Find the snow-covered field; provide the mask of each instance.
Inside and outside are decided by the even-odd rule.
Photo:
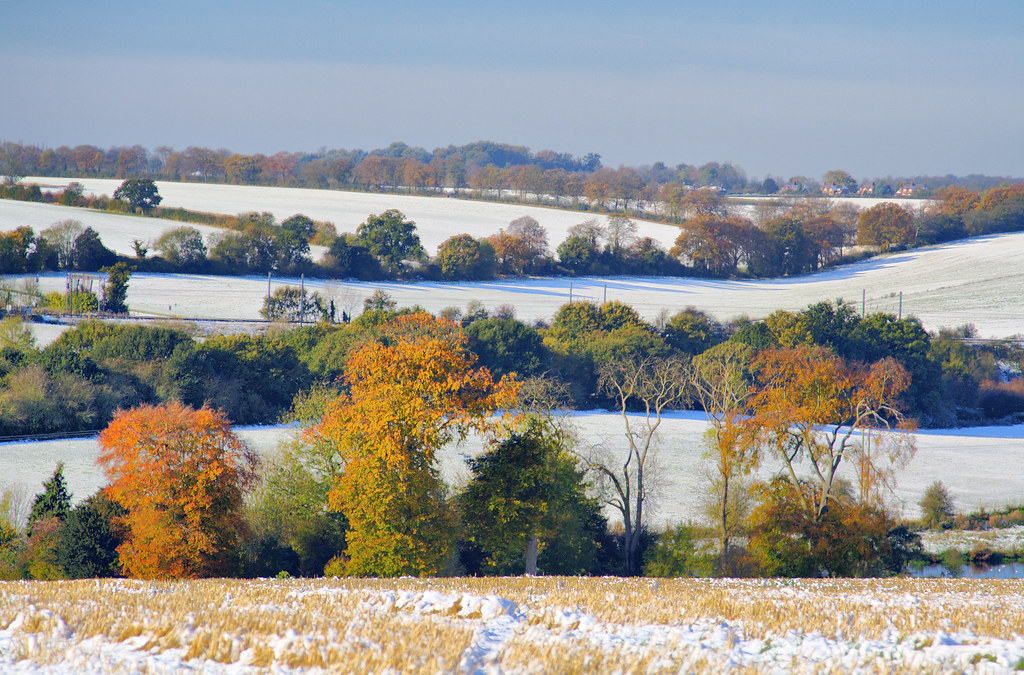
[[[1024,582],[984,580],[880,580],[580,579],[555,577],[506,579],[294,580],[146,582],[124,580],[10,583],[0,584],[0,669],[15,673],[110,673],[401,672],[405,673],[724,672],[1008,672],[1024,665],[1024,646],[1019,619],[1024,610]]]
[[[133,240],[139,240],[144,243],[156,241],[165,231],[186,225],[200,231],[206,239],[210,234],[224,231],[217,228],[207,226],[160,219],[106,213],[94,210],[40,203],[0,200],[0,232],[6,232],[21,226],[29,226],[37,234],[61,221],[71,219],[79,221],[83,227],[91,227],[98,233],[103,244],[116,253],[126,256],[134,256]]]
[[[910,463],[896,473],[897,490],[893,505],[909,518],[919,514],[917,503],[930,483],[940,479],[948,488],[958,509],[964,511],[1024,503],[1024,425],[1013,427],[987,427],[983,429],[933,431],[917,434],[917,453]],[[701,413],[683,412],[670,415],[659,434],[657,486],[650,523],[657,526],[704,520],[709,464],[703,455],[702,439],[707,425]],[[105,484],[95,462],[99,450],[94,438],[0,444],[0,465],[5,469],[0,486],[14,487],[29,497],[39,491],[59,461],[65,462],[65,476],[75,501],[84,499]],[[571,415],[584,447],[615,458],[624,447],[622,417],[612,413],[591,412]],[[448,446],[439,455],[442,472],[448,482],[458,486],[469,478],[463,458],[483,451],[480,439],[469,439],[463,447]],[[262,454],[274,453],[280,441],[294,431],[284,427],[247,427],[239,430],[240,436]],[[764,479],[780,467],[768,462],[760,475]]]
[[[385,282],[365,283],[339,280],[305,279],[306,286],[333,300],[339,308],[359,313],[363,300],[380,287],[402,306],[418,305],[432,312],[477,300],[491,310],[506,304],[514,307],[520,320],[550,320],[561,305],[570,300],[618,300],[633,306],[650,321],[664,311],[670,314],[692,305],[724,320],[744,315],[757,320],[778,309],[798,311],[815,302],[843,298],[859,310],[863,304],[868,313],[880,311],[919,317],[929,331],[973,323],[982,337],[1006,337],[1024,333],[1024,232],[962,241],[939,247],[900,252],[804,277],[755,281],[649,277],[527,278],[472,282]],[[257,319],[268,288],[266,277],[222,277],[174,274],[163,275],[135,274],[130,281],[127,303],[134,313],[200,318]],[[39,277],[42,290],[64,290],[65,276],[52,273]],[[274,277],[273,283],[299,285],[299,279]]]
[[[523,320],[550,319],[560,305],[570,299],[619,300],[632,305],[649,319],[693,305],[724,320],[743,315],[758,319],[777,309],[799,310],[814,302],[842,298],[859,308],[918,316],[930,330],[974,323],[983,337],[1005,337],[1024,332],[1024,232],[962,241],[942,246],[897,253],[805,277],[754,281],[631,277],[514,279],[475,283],[373,283],[307,280],[308,285],[336,300],[336,305],[351,312],[377,288],[383,288],[402,305],[419,305],[430,311],[478,300],[491,309],[504,304],[512,305]],[[548,229],[551,245],[559,243],[570,226],[588,217],[584,214],[543,208],[438,198],[297,189],[159,182],[166,204],[224,213],[269,209],[280,219],[298,212],[335,222],[340,230],[353,230],[370,213],[398,207],[414,220],[429,251],[450,235],[466,232],[478,237],[492,234],[519,215],[532,214]],[[135,275],[129,288],[128,305],[135,312],[202,318],[256,319],[266,293],[266,278],[231,278],[176,275]],[[4,200],[0,202],[0,230],[26,223],[40,229],[69,216],[95,227],[106,242],[120,252],[130,253],[132,239],[156,236],[175,223]],[[640,222],[640,231],[670,246],[678,230],[670,226]],[[111,194],[119,181],[87,178],[83,182],[89,192]],[[42,277],[44,290],[63,289],[63,276],[51,275]],[[66,184],[69,179],[31,179],[47,184]],[[297,279],[275,279],[275,283],[298,283]]]
[[[161,205],[231,215],[253,211],[273,213],[279,222],[299,212],[315,220],[333,222],[339,232],[352,232],[372,214],[378,214],[388,209],[398,209],[416,223],[417,232],[428,253],[435,253],[438,245],[451,236],[464,233],[479,237],[489,236],[508,226],[512,220],[525,215],[533,216],[547,230],[549,244],[552,249],[565,239],[571,226],[599,216],[538,206],[477,202],[440,196],[434,197],[308,189],[244,186],[156,181],[162,200]],[[39,177],[26,177],[22,182],[62,188],[75,179],[83,185],[86,194],[111,195],[122,181],[111,179],[78,179]],[[676,227],[645,221],[637,221],[640,236],[650,236],[670,248],[680,232]]]

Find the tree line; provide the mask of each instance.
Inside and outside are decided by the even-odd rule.
[[[490,312],[478,304],[443,310],[440,315],[458,322],[468,339],[468,348],[496,377],[515,372],[522,380],[547,374],[564,392],[561,403],[573,408],[614,407],[614,398],[600,387],[600,368],[618,356],[694,358],[724,343],[748,345],[755,349],[806,344],[828,347],[847,360],[868,361],[896,358],[913,376],[905,395],[907,412],[926,426],[945,426],[1005,419],[1024,410],[1024,395],[1018,379],[1006,381],[1001,370],[1020,366],[1021,356],[1011,342],[978,345],[965,342],[975,334],[970,326],[929,334],[916,319],[885,314],[859,315],[849,304],[822,302],[797,313],[777,311],[761,322],[721,322],[692,307],[647,322],[631,307],[619,302],[600,304],[573,302],[562,307],[550,321],[530,325],[515,318],[513,309],[504,305]],[[365,301],[363,312],[348,324],[317,323],[293,328],[273,328],[259,335],[222,335],[200,340],[172,324],[163,326],[119,325],[93,320],[80,323],[43,349],[36,348],[30,332],[16,315],[0,322],[0,436],[96,430],[107,424],[116,409],[176,400],[198,408],[208,402],[239,424],[274,423],[292,406],[297,395],[311,387],[329,385],[341,375],[351,347],[374,336],[384,320],[414,310],[399,307],[385,294],[379,291]],[[311,293],[306,295],[307,310],[317,304]]]
[[[60,466],[35,499],[24,531],[5,515],[0,542],[0,569],[6,577],[50,578],[123,575],[148,578],[289,574],[375,576],[518,573],[664,575],[701,572],[760,575],[873,575],[899,572],[912,550],[912,540],[881,507],[882,468],[841,429],[872,429],[878,451],[888,458],[913,451],[888,449],[904,435],[889,433],[904,420],[898,406],[910,374],[896,362],[855,363],[824,347],[768,348],[754,356],[745,345],[691,364],[676,357],[615,355],[600,368],[599,387],[622,413],[626,443],[606,458],[584,452],[556,408],[560,386],[544,378],[495,377],[470,351],[470,338],[456,322],[418,312],[379,315],[367,339],[350,345],[339,380],[304,392],[291,410],[306,426],[291,448],[265,465],[232,433],[226,413],[207,402],[197,408],[175,401],[139,404],[117,411],[99,437],[101,465],[109,485],[73,509]],[[689,401],[694,384],[727,387],[737,395],[714,410],[727,413],[716,442],[719,470],[733,478],[732,497],[722,497],[722,547],[716,556],[696,549],[688,526],[657,537],[646,526],[645,506],[654,482],[645,472],[663,411]],[[738,483],[768,453],[832,468],[821,480],[780,479],[751,491],[757,506],[736,523]],[[453,493],[440,477],[436,451],[472,431],[489,439],[484,454],[468,462],[472,477],[466,488]],[[878,470],[863,472],[858,494],[833,480],[835,469],[854,458]],[[623,531],[609,531],[600,506],[610,506],[622,515]],[[739,529],[750,539],[747,547],[727,544]],[[739,363],[749,374],[717,369],[713,364]],[[810,431],[823,424],[837,425],[822,438]],[[800,396],[814,397],[825,405],[803,406]],[[790,449],[801,443],[807,460]]]
[[[179,150],[164,146],[151,151],[138,145],[103,148],[90,145],[50,148],[8,142],[0,145],[0,175],[12,182],[25,175],[121,178],[143,177],[166,180],[337,189],[430,193],[470,189],[475,197],[537,201],[614,211],[630,210],[665,199],[672,193],[694,188],[714,188],[733,193],[774,194],[785,190],[801,194],[817,194],[822,186],[840,185],[856,193],[858,183],[844,170],[829,171],[819,179],[805,176],[767,177],[763,180],[749,180],[743,169],[730,163],[708,162],[698,165],[683,162],[670,167],[661,161],[638,167],[605,168],[596,152],[579,157],[548,150],[534,152],[522,146],[480,141],[460,146],[451,145],[431,151],[398,143],[372,151],[339,149],[309,153],[243,154],[194,146]],[[891,197],[904,181],[928,186],[922,196],[947,185],[958,185],[980,191],[1014,179],[973,175],[965,177],[946,176],[864,179],[874,197]]]
[[[484,280],[500,275],[545,275],[644,274],[710,277],[770,277],[799,275],[858,259],[871,253],[939,243],[963,237],[1022,230],[1024,226],[1024,184],[999,187],[980,193],[957,187],[940,190],[935,205],[917,214],[888,201],[862,211],[849,204],[819,199],[767,200],[756,204],[752,218],[730,215],[730,207],[717,191],[684,191],[666,205],[680,224],[680,233],[668,252],[654,239],[637,236],[637,224],[621,214],[577,223],[552,253],[544,226],[528,215],[516,219],[488,238],[457,234],[440,244],[436,256],[428,256],[415,231],[415,224],[395,209],[372,215],[352,233],[338,233],[333,225],[297,214],[280,223],[269,212],[224,216],[161,208],[155,184],[147,179],[131,179],[118,188],[119,198],[85,197],[75,184],[55,195],[30,185],[0,188],[1,195],[128,212],[133,211],[213,225],[226,229],[206,238],[190,225],[169,229],[153,242],[135,241],[134,266],[143,271],[177,271],[229,274],[274,273],[357,278],[364,280],[416,278],[455,280]],[[94,231],[68,219],[36,235],[31,228],[21,227],[0,236],[0,272],[15,273],[62,269],[95,270],[116,260]],[[327,246],[326,254],[314,263],[310,256],[310,244]]]

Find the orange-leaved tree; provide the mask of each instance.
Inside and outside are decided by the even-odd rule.
[[[379,338],[356,349],[347,360],[345,376],[349,391],[330,403],[322,422],[306,431],[310,439],[336,451],[343,467],[329,495],[329,509],[343,512],[348,521],[345,573],[361,576],[437,575],[452,551],[456,534],[453,516],[444,499],[444,485],[437,468],[436,451],[451,440],[464,437],[470,430],[489,431],[497,423],[488,420],[492,412],[513,405],[519,386],[511,377],[496,383],[486,368],[474,368],[475,356],[466,350],[466,337],[454,322],[420,313],[398,317],[381,327]]]
[[[142,578],[192,578],[223,575],[231,572],[233,553],[245,528],[241,513],[245,491],[255,483],[258,458],[232,431],[225,414],[205,407],[197,410],[176,402],[156,406],[144,405],[118,413],[99,437],[101,452],[98,461],[110,483],[105,492],[128,511],[124,519],[128,537],[118,550],[121,567],[127,575]]]
[[[753,365],[756,372],[755,392],[750,401],[747,439],[753,439],[779,459],[801,506],[813,521],[822,516],[836,496],[838,471],[845,459],[857,464],[862,503],[880,505],[893,470],[911,458],[915,449],[910,427],[900,410],[900,397],[910,384],[910,374],[895,359],[887,358],[869,365],[850,362],[822,347],[799,346],[795,348],[763,350]],[[806,491],[797,472],[802,464],[809,475],[813,490]]]

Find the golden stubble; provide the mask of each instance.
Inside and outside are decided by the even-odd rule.
[[[98,636],[131,649],[160,654],[174,649],[182,660],[197,659],[262,667],[318,667],[331,672],[452,672],[464,667],[477,633],[491,625],[477,611],[466,611],[463,596],[495,596],[516,602],[514,628],[485,658],[507,672],[675,672],[738,667],[728,660],[738,643],[769,646],[789,635],[818,635],[855,644],[878,639],[925,649],[942,633],[1011,640],[1020,639],[1024,618],[1024,582],[1013,580],[918,579],[814,580],[651,579],[523,577],[519,578],[248,580],[142,582],[127,580],[0,583],[0,627],[12,629],[14,656],[51,664],[69,657],[69,643],[80,644]],[[921,670],[922,664],[902,666],[882,656],[865,655],[857,666],[865,671]],[[679,638],[689,626],[710,627],[717,631],[716,643],[696,646]],[[593,640],[593,634],[612,635],[627,633],[639,626],[651,637],[640,640]],[[446,602],[416,606],[415,599],[437,592],[449,597]],[[748,664],[749,672],[777,669],[787,664]]]

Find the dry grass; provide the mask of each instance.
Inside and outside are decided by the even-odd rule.
[[[101,642],[120,645],[128,651],[260,669],[317,667],[333,672],[455,672],[493,663],[506,672],[672,672],[727,668],[755,671],[806,667],[807,649],[778,648],[818,640],[845,644],[842,664],[818,663],[813,669],[856,667],[868,672],[945,670],[952,662],[912,659],[956,634],[962,647],[976,637],[978,649],[957,657],[983,665],[995,657],[985,651],[991,639],[1020,643],[1024,616],[1024,582],[1012,580],[917,579],[867,580],[679,580],[544,578],[504,578],[498,579],[288,580],[164,582],[110,581],[16,582],[0,584],[0,628],[9,639],[6,658],[0,641],[0,664],[23,658],[39,664],[74,661]],[[515,602],[487,605],[489,596]]]

